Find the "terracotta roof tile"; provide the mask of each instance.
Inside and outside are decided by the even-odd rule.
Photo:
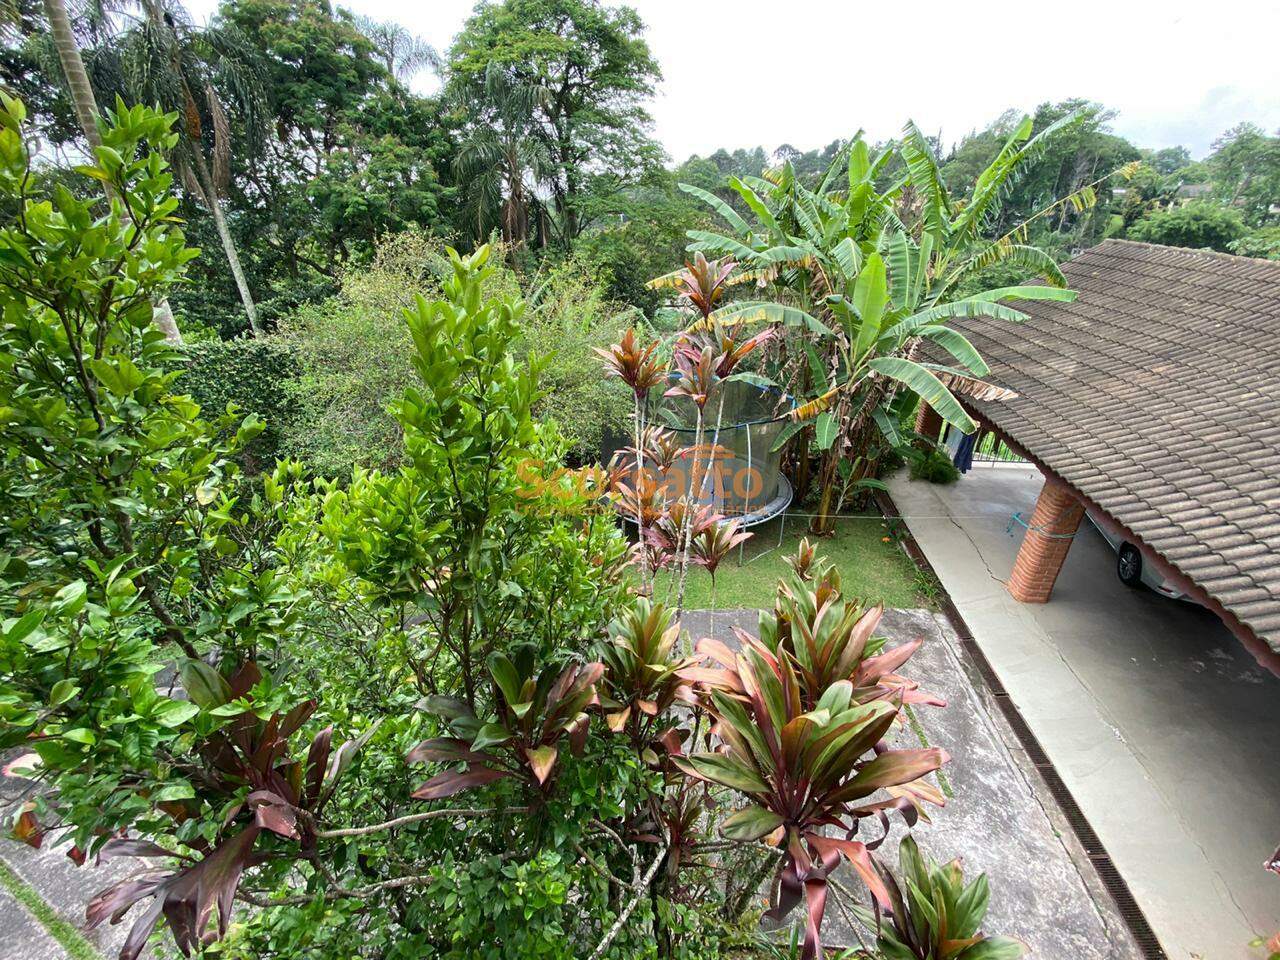
[[[1008,435],[1127,526],[1280,653],[1280,356],[1280,263],[1112,240],[1084,252],[1063,267],[1079,298],[1072,304],[1028,300],[1016,305],[1030,318],[1020,326],[982,319],[956,321],[992,369],[988,379],[1020,394],[1010,402],[968,402]]]

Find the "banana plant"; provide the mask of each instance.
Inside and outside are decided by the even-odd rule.
[[[1026,944],[1010,937],[982,935],[980,928],[988,910],[989,890],[985,874],[965,885],[961,864],[957,859],[940,866],[922,854],[913,838],[908,834],[899,845],[900,879],[880,862],[874,864],[890,902],[883,915],[877,915],[859,905],[853,905],[854,912],[869,929],[876,931],[878,955],[886,960],[1019,960],[1026,952]]]
[[[769,917],[781,921],[803,898],[808,906],[803,956],[811,960],[822,956],[821,933],[828,876],[843,858],[856,871],[881,905],[888,909],[891,901],[866,843],[852,839],[862,818],[882,814],[895,800],[861,803],[880,791],[912,785],[940,767],[949,757],[940,749],[893,749],[882,742],[898,716],[901,702],[889,698],[857,703],[854,684],[844,679],[829,686],[811,708],[805,701],[800,680],[789,657],[776,655],[762,644],[746,636],[741,650],[722,669],[693,668],[685,672],[714,721],[713,733],[721,745],[718,750],[672,757],[672,763],[690,776],[724,787],[744,797],[748,803],[723,821],[720,832],[730,841],[767,841],[783,851]]]
[[[690,186],[683,189],[707,202],[729,223],[734,235],[690,230],[690,249],[733,256],[773,294],[773,299],[731,302],[711,313],[705,322],[731,325],[766,320],[809,331],[819,339],[794,353],[802,358],[792,371],[793,391],[811,397],[794,411],[792,427],[779,438],[779,447],[801,433],[798,487],[808,487],[808,437],[820,456],[819,483],[821,498],[811,529],[829,534],[839,462],[853,461],[843,478],[843,490],[863,490],[874,473],[879,434],[895,445],[894,419],[885,408],[902,386],[934,407],[945,420],[967,433],[976,427],[953,392],[996,397],[1002,391],[980,380],[989,372],[974,347],[947,322],[961,317],[988,317],[1019,322],[1026,316],[1000,303],[1012,299],[1072,299],[1060,270],[1050,256],[1007,235],[1001,243],[982,240],[981,231],[998,208],[1008,181],[1043,152],[1047,143],[1084,118],[1072,114],[1033,137],[1030,118],[1024,119],[966,199],[950,196],[930,143],[911,123],[900,142],[873,157],[860,134],[850,141],[814,190],[801,185],[788,164],[761,177],[729,180],[753,216],[751,223],[715,196]],[[958,284],[1001,262],[1017,263],[1048,285],[1005,287],[972,297],[956,298]],[[946,364],[921,363],[916,356],[920,341],[932,341],[954,361]],[[908,224],[898,217],[907,190],[920,200],[917,216]],[[903,160],[906,175],[880,188],[894,154]],[[1058,202],[1087,203],[1088,190]]]
[[[426,699],[425,710],[442,718],[454,735],[423,740],[408,753],[406,760],[410,765],[426,761],[464,764],[464,770],[448,769],[434,775],[412,793],[416,799],[436,800],[504,779],[518,779],[537,792],[546,794],[553,784],[557,761],[565,745],[576,755],[584,748],[589,724],[588,708],[598,702],[596,687],[605,670],[601,662],[569,666],[557,674],[548,668],[535,674],[532,649],[525,647],[517,652],[514,661],[501,652],[492,653],[487,664],[493,681],[496,715],[486,720],[479,719],[465,702],[437,694]]]

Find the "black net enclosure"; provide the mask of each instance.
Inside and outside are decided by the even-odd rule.
[[[705,403],[702,443],[695,451],[697,408],[691,400],[683,397],[663,397],[649,414],[649,423],[669,432],[684,450],[665,465],[646,463],[645,472],[659,480],[669,501],[686,495],[747,527],[767,520],[783,512],[792,500],[792,487],[781,471],[781,449],[776,449],[796,402],[778,387],[761,386],[740,378],[717,381]]]

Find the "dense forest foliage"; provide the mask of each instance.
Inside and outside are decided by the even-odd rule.
[[[217,958],[690,958],[823,958],[837,907],[861,958],[1019,960],[1026,945],[983,930],[989,883],[896,838],[898,868],[880,851],[892,819],[914,828],[956,797],[939,772],[951,754],[927,739],[913,711],[946,707],[908,663],[924,640],[880,636],[884,594],[854,595],[851,578],[807,538],[758,592],[758,635],[695,638],[682,626],[691,575],[715,580],[762,510],[751,440],[725,494],[726,395],[747,388],[766,398],[781,505],[800,505],[823,542],[878,490],[884,468],[938,452],[914,428],[918,401],[965,434],[979,426],[959,397],[1007,397],[955,320],[1026,321],[1017,302],[1075,300],[1058,261],[1111,235],[1280,258],[1280,139],[1245,124],[1227,132],[1203,161],[1178,148],[1147,152],[1112,133],[1105,107],[1075,100],[1006,116],[950,145],[907,121],[899,139],[877,145],[853,129],[820,150],[721,150],[674,165],[654,138],[647,105],[663,77],[636,12],[594,0],[506,0],[478,5],[448,49],[436,52],[398,24],[365,21],[321,0],[226,0],[208,24],[195,24],[176,0],[13,0],[0,44],[0,745],[7,771],[32,784],[3,814],[15,840],[62,846],[77,865],[124,856],[149,863],[88,900],[86,925],[129,923],[120,958],[136,960],[149,942]],[[439,73],[439,94],[414,92],[421,70]]]
[[[660,301],[643,283],[682,259],[686,230],[706,220],[706,207],[676,187],[686,182],[733,200],[725,180],[790,162],[799,177],[814,182],[847,140],[805,153],[790,145],[719,151],[673,164],[652,136],[646,106],[662,76],[635,12],[582,0],[523,0],[479,5],[447,51],[434,51],[399,25],[364,20],[322,0],[225,0],[208,26],[193,23],[176,0],[146,0],[71,19],[99,107],[117,96],[183,111],[187,136],[179,146],[182,204],[190,238],[206,252],[173,302],[185,338],[232,337],[250,327],[245,301],[251,300],[265,330],[277,329],[295,309],[338,294],[344,274],[373,260],[380,237],[410,230],[469,245],[497,234],[509,245],[512,266],[531,274],[570,258],[603,283],[609,298],[652,313]],[[1280,139],[1246,122],[1222,134],[1210,155],[1195,162],[1181,146],[1150,151],[1111,132],[1106,106],[1076,101],[1042,104],[1033,115],[1036,131],[1083,106],[1092,118],[1052,145],[1012,190],[991,235],[1026,220],[1048,203],[1135,162],[1127,178],[1113,177],[1098,185],[1097,204],[1086,210],[1060,209],[1033,222],[1034,241],[1060,256],[1110,235],[1266,257],[1280,257]],[[45,142],[47,160],[73,162],[86,146],[38,0],[21,0],[0,59],[0,82],[23,98]],[[1019,118],[1013,110],[950,145],[935,139],[948,186],[963,193],[994,157]],[[441,93],[424,97],[412,91],[411,80],[427,69],[440,74]],[[239,289],[222,247],[233,246],[243,269],[245,291]],[[212,206],[221,206],[229,236],[221,241]]]

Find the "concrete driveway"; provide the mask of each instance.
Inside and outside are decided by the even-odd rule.
[[[979,465],[950,488],[909,481],[903,472],[889,482],[894,501],[998,675],[1111,855],[1170,957],[1240,960],[1262,956],[1248,941],[1280,930],[1280,879],[1263,871],[1262,863],[1280,841],[1280,680],[1263,670],[1213,615],[1196,606],[1124,587],[1115,576],[1115,555],[1092,526],[1083,522],[1048,605],[1020,605],[1004,589],[1023,529],[1006,530],[1015,510],[1029,516],[1042,482],[1036,468]]]

